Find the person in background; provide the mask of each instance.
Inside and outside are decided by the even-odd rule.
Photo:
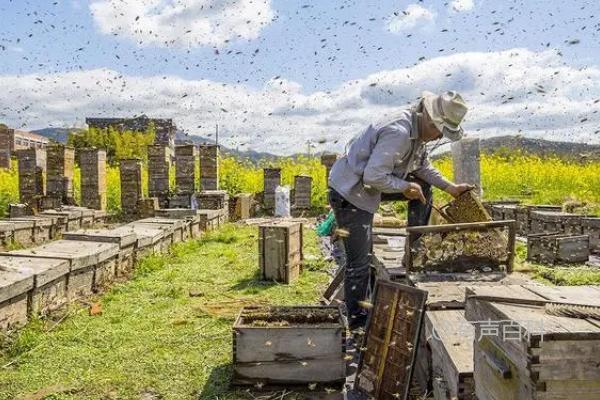
[[[467,107],[462,97],[454,91],[448,91],[440,95],[424,92],[418,103],[409,109],[401,111],[397,116],[383,123],[369,125],[365,131],[352,139],[347,148],[346,154],[335,162],[330,173],[328,199],[335,216],[338,228],[343,233],[346,258],[344,282],[344,292],[350,330],[365,326],[367,313],[359,304],[367,295],[372,246],[371,234],[374,215],[382,199],[408,200],[408,226],[427,225],[432,210],[432,185],[456,197],[473,186],[463,184],[456,184],[446,179],[430,163],[427,153],[426,144],[443,138],[453,141],[460,140],[463,135],[461,123],[467,111]]]

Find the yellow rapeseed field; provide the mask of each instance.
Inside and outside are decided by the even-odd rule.
[[[588,203],[597,214],[600,210],[600,162],[596,161],[583,162],[569,161],[557,158],[542,158],[530,155],[503,156],[483,154],[481,161],[484,196],[487,200],[510,199],[519,199],[526,203],[539,204],[562,204],[569,201],[580,201]],[[220,162],[220,186],[231,194],[262,191],[263,187],[262,168],[266,166],[282,167],[282,184],[293,186],[294,176],[301,174],[313,176],[313,205],[326,205],[326,191],[325,170],[318,157],[283,157],[272,161],[256,164],[249,161],[224,155]],[[9,170],[0,170],[0,215],[4,213],[9,202],[18,202],[18,181],[16,168]],[[120,181],[118,167],[112,166],[107,170],[108,198],[109,211],[117,211],[120,207]],[[443,158],[433,163],[448,177],[452,179],[452,162],[450,158]],[[79,199],[80,176],[77,168],[75,175],[75,197]],[[147,193],[147,170],[144,168],[144,193]],[[444,201],[443,195],[439,200]]]

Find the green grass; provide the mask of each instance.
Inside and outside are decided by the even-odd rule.
[[[57,325],[55,321],[33,321],[16,336],[6,339],[0,357],[0,399],[7,400],[39,392],[30,398],[51,399],[141,399],[145,398],[184,399],[240,399],[242,395],[228,390],[231,368],[232,336],[231,329],[234,317],[243,305],[254,303],[285,304],[315,304],[326,282],[325,263],[318,250],[314,233],[305,230],[305,253],[310,261],[305,267],[300,279],[291,286],[258,281],[256,227],[227,226],[202,238],[174,246],[170,255],[149,257],[140,263],[132,280],[115,287],[99,299],[103,312],[101,316],[90,316],[85,306],[73,307],[70,315]],[[158,393],[163,397],[151,397]]]

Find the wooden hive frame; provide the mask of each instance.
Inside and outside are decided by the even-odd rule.
[[[407,244],[414,243],[417,239],[423,235],[435,233],[446,234],[453,232],[469,231],[473,232],[482,231],[487,231],[499,228],[504,228],[508,230],[507,251],[507,258],[505,261],[505,272],[511,274],[514,264],[516,233],[516,222],[513,220],[504,220],[502,221],[496,221],[440,225],[428,226],[407,227],[408,234]],[[407,247],[407,273],[417,272],[414,265],[414,255],[411,249]],[[497,265],[501,265],[500,260]]]

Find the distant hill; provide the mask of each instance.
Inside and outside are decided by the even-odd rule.
[[[34,130],[32,132],[45,137],[51,140],[61,143],[66,143],[68,138],[69,133],[78,130],[77,128],[42,128],[44,129]]]
[[[591,145],[583,143],[548,141],[550,140],[528,138],[521,136],[501,136],[488,138],[481,141],[481,150],[492,153],[507,150],[512,151],[519,150],[524,152],[541,156],[555,156],[563,158],[584,159],[600,159],[600,145]]]

